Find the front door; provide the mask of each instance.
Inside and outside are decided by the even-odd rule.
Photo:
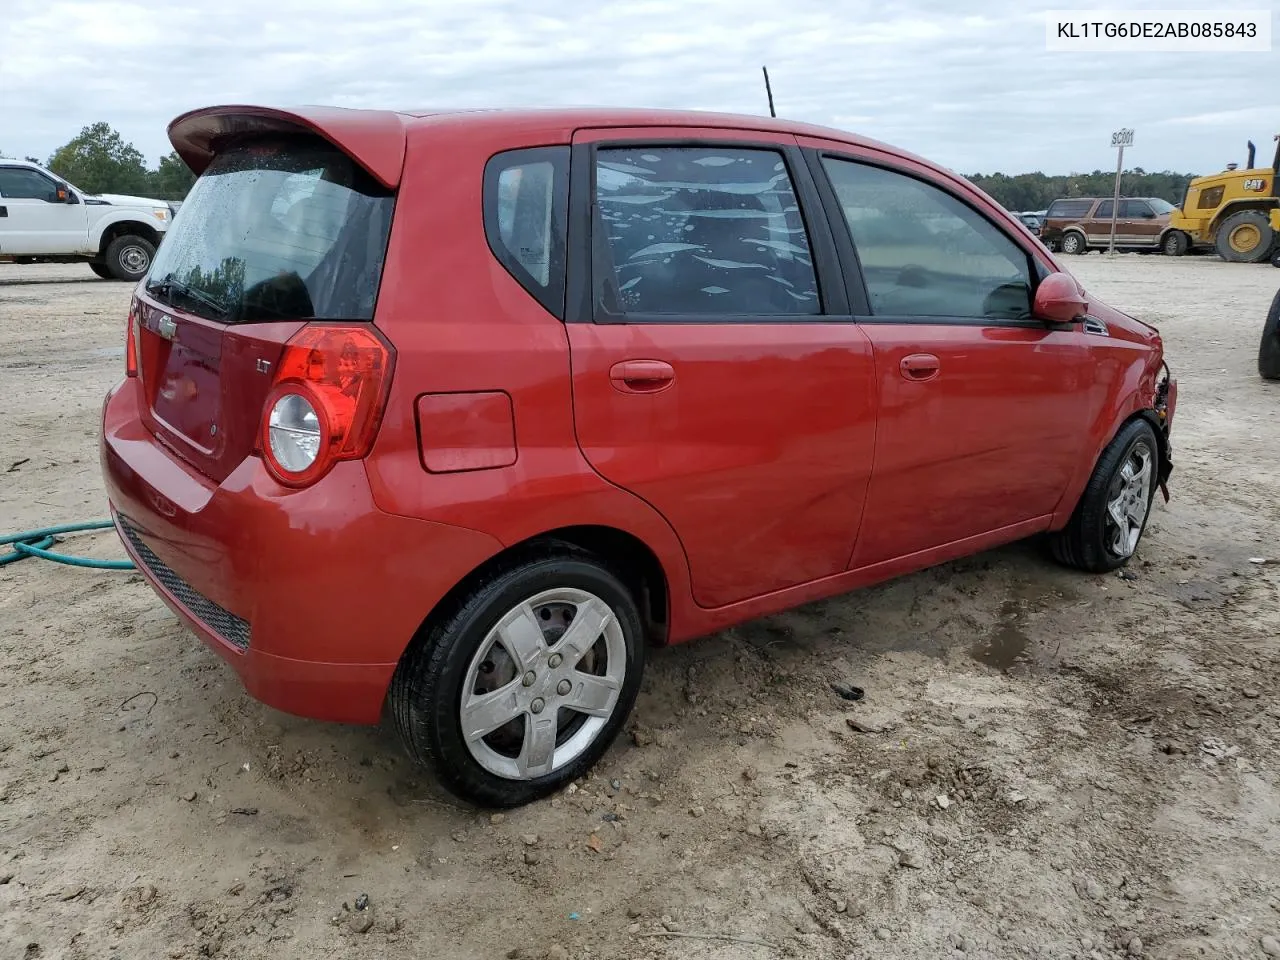
[[[37,170],[24,167],[0,165],[0,207],[4,207],[4,217],[0,219],[0,254],[29,255],[82,254],[87,252],[87,215],[84,206],[74,194]],[[66,201],[60,200],[58,195],[60,188],[67,197]]]
[[[741,134],[715,130],[580,130],[573,143],[573,191],[586,191],[591,203],[570,202],[584,217],[571,228],[590,235],[569,242],[592,264],[576,284],[571,275],[568,333],[571,346],[575,419],[580,447],[600,475],[646,500],[667,519],[680,538],[689,560],[695,601],[706,608],[722,606],[844,571],[855,544],[871,470],[875,431],[875,381],[871,343],[850,317],[828,226],[815,198],[813,182],[792,136],[759,133],[744,143]]]
[[[862,275],[865,303],[858,319],[874,346],[880,405],[875,467],[853,566],[866,566],[1049,516],[1055,508],[1078,461],[1091,413],[1103,400],[1091,371],[1089,338],[1078,330],[1052,330],[1031,318],[1035,268],[1027,251],[985,211],[955,183],[946,189],[920,167],[873,153],[853,155],[824,151],[814,167],[827,177],[831,201],[842,212]]]
[[[1120,217],[1117,232],[1123,231],[1127,238],[1126,242],[1136,246],[1153,247],[1158,245],[1163,224],[1148,201],[1140,199],[1125,199],[1121,201]]]

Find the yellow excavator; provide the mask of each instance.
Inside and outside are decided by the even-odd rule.
[[[1248,161],[1244,170],[1231,163],[1224,172],[1192,179],[1181,207],[1171,214],[1169,227],[1162,240],[1162,250],[1166,255],[1179,256],[1193,249],[1213,249],[1225,261],[1254,263],[1268,261],[1280,268],[1280,135],[1276,135],[1276,155],[1271,167],[1255,167],[1255,145],[1248,142]]]

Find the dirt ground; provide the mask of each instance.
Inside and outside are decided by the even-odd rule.
[[[1171,504],[1158,504],[1131,575],[1091,577],[1057,568],[1034,542],[999,550],[653,654],[633,725],[591,776],[555,798],[495,818],[434,801],[390,733],[293,719],[257,704],[133,573],[78,570],[31,560],[0,568],[0,958],[317,958],[746,958],[1263,957],[1280,955],[1280,645],[1280,386],[1256,377],[1257,341],[1280,271],[1212,259],[1090,255],[1069,264],[1099,296],[1161,327],[1180,386]],[[107,515],[94,442],[103,392],[121,375],[128,286],[95,280],[86,267],[0,267],[0,527],[7,532]],[[72,549],[106,557],[124,554],[111,533],[75,538]],[[861,702],[842,700],[832,683],[864,688]]]

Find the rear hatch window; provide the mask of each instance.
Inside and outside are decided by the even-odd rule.
[[[344,153],[319,138],[301,137],[243,145],[219,154],[194,186],[159,250],[147,283],[148,293],[171,305],[222,324],[284,319],[372,319],[386,247],[394,198]]]
[[[140,373],[150,405],[148,426],[173,450],[208,475],[220,481],[252,452],[275,365],[288,338],[308,320],[372,321],[390,230],[395,197],[342,151],[318,137],[300,135],[241,143],[220,152],[195,184],[157,252],[139,304]]]

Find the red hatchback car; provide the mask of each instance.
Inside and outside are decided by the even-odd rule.
[[[1091,298],[1020,223],[966,181],[905,152],[837,131],[756,117],[626,110],[416,113],[223,106],[186,113],[169,126],[174,148],[199,176],[131,304],[126,377],[105,399],[101,456],[115,523],[127,548],[160,596],[272,706],[304,716],[370,724],[389,713],[412,754],[459,796],[482,805],[520,805],[584,773],[616,737],[636,698],[647,645],[672,643],[1034,534],[1048,533],[1058,559],[1091,572],[1116,568],[1133,556],[1154,496],[1171,472],[1169,429],[1177,396],[1156,330]]]

